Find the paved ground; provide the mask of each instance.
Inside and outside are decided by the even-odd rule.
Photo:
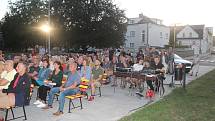
[[[35,98],[32,99],[31,104],[31,105],[26,107],[27,116],[29,121],[115,121],[126,115],[127,115],[142,107],[148,103],[148,100],[144,98],[140,98],[136,96],[134,91],[130,94],[128,88],[124,89],[122,89],[118,87],[116,88],[116,92],[114,93],[113,87],[109,86],[106,86],[102,88],[102,93],[103,93],[102,97],[96,97],[95,101],[91,102],[88,102],[85,98],[83,101],[83,105],[84,109],[76,109],[72,110],[72,113],[67,113],[68,109],[68,99],[66,102],[64,111],[64,115],[63,115],[59,117],[54,116],[51,114],[57,110],[58,103],[59,102],[55,101],[54,106],[54,108],[49,110],[44,111],[44,110],[38,108],[32,104],[35,100]],[[201,76],[215,68],[215,64],[211,64],[208,60],[212,60],[211,61],[215,60],[215,56],[212,56],[205,59],[207,60],[201,63],[199,74],[197,77],[191,77],[187,74],[187,82],[188,82]],[[166,95],[170,93],[173,89],[174,88],[171,88],[166,85],[165,87],[166,91]],[[19,108],[15,110],[15,115],[20,115],[22,114],[22,110],[23,109]],[[169,83],[170,78],[168,75],[165,83]],[[156,100],[160,100],[159,96],[156,95],[155,101]],[[17,119],[17,121],[22,121],[22,119]],[[8,116],[11,117],[11,115]]]

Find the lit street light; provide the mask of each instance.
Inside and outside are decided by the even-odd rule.
[[[44,26],[40,26],[42,27],[40,28],[43,32],[48,33],[50,32],[50,27],[47,25],[42,25]]]
[[[44,32],[48,34],[48,54],[51,55],[50,44],[50,38],[51,40],[50,35],[51,28],[50,25],[50,4],[51,0],[48,0],[48,20],[47,24],[44,25],[39,28]]]
[[[50,35],[51,27],[47,24],[45,24],[41,26],[40,29],[41,31],[45,33],[48,38],[48,52],[50,56]],[[46,47],[47,49],[47,46]],[[46,50],[46,52],[47,52],[47,51]]]

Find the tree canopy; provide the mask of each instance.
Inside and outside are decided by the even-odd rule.
[[[123,10],[121,10],[110,0],[50,0],[50,24],[52,28],[51,33],[51,46],[60,46],[69,48],[74,47],[85,47],[88,45],[94,47],[100,48],[109,47],[118,47],[124,43],[124,34],[126,31],[126,18]],[[40,26],[48,21],[48,0],[19,0],[15,2],[10,2],[9,6],[10,10],[5,16],[2,20],[2,29],[6,48],[18,49],[21,47],[23,48],[32,47],[37,44],[40,45],[45,45],[45,41],[47,36],[39,29],[39,25]]]

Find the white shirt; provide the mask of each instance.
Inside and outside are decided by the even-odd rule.
[[[138,64],[134,64],[133,66],[133,70],[136,71],[141,71],[143,69],[143,65]]]
[[[8,85],[9,86],[11,81],[13,80],[16,73],[17,73],[15,69],[11,70],[13,71],[8,72],[6,71],[2,72],[1,77],[1,78],[6,80],[10,82],[8,84],[4,86],[0,86],[0,89],[8,89]]]

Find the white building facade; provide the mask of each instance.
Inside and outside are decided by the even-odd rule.
[[[141,14],[140,13],[139,18],[132,18],[128,19],[127,31],[126,34],[125,39],[126,37],[125,44],[125,48],[133,49],[137,51],[140,48],[144,48],[148,46],[155,47],[159,47],[163,48],[164,46],[169,44],[169,40],[170,28],[162,24],[162,20],[151,18],[149,18]]]
[[[205,27],[205,25],[187,25],[185,26],[181,26],[177,28],[176,29],[176,41],[179,46],[186,46],[192,48],[194,50],[194,54],[203,54],[210,53],[211,50],[213,46],[213,28],[211,27]]]

